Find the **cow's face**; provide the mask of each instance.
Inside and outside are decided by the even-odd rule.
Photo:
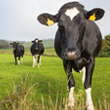
[[[43,42],[42,41],[42,40],[35,39],[35,40],[31,42],[34,43],[35,47],[35,50],[38,50],[39,48],[39,43]]]
[[[62,47],[62,56],[63,60],[64,58],[69,60],[79,58],[81,53],[80,54],[81,50],[81,46],[84,34],[85,26],[86,26],[85,23],[86,19],[84,13],[79,10],[78,9],[77,7],[73,7],[73,8],[62,10],[61,9],[60,16],[58,22],[58,26],[60,34],[60,36]]]
[[[13,45],[13,50],[16,50],[17,46],[19,43],[13,42],[14,43],[10,43],[10,45]]]
[[[86,26],[86,21],[87,19],[92,20],[97,20],[103,17],[104,11],[101,9],[94,9],[90,11],[89,12],[85,11],[83,6],[77,2],[71,2],[73,3],[68,3],[63,6],[60,8],[59,13],[54,16],[49,14],[41,14],[38,18],[39,22],[43,24],[48,26],[54,24],[56,22],[58,22],[58,27],[60,34],[61,43],[62,47],[62,58],[65,59],[69,60],[79,58],[81,54],[82,45],[83,37],[84,39],[84,34]]]

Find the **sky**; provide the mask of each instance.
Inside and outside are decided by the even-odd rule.
[[[35,38],[44,39],[54,39],[57,28],[57,23],[53,25],[48,27],[43,25],[38,22],[37,18],[40,14],[45,13],[49,13],[53,15],[57,14],[58,11],[62,5],[69,2],[73,2],[74,0],[0,0],[0,39],[16,41],[31,41],[35,39]],[[76,1],[77,1],[83,5],[87,11],[89,11],[95,8],[101,8],[105,10],[105,13],[103,18],[98,21],[95,21],[95,22],[99,27],[101,31],[103,39],[106,35],[110,34],[110,0],[75,0]]]

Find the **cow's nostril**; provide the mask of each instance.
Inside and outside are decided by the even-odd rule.
[[[76,59],[77,55],[77,51],[68,51],[64,53],[65,58],[68,60]]]
[[[79,53],[76,51],[75,50],[74,55],[77,55]]]
[[[38,50],[38,48],[35,48],[35,50]]]

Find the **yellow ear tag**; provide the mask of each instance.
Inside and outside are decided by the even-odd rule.
[[[48,26],[53,25],[55,23],[53,21],[48,18],[47,17],[47,22]]]
[[[95,21],[96,17],[95,18],[95,13],[89,17],[89,20]]]

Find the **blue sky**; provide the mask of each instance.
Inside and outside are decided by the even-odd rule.
[[[36,38],[43,39],[54,38],[57,28],[57,24],[55,24],[49,27],[42,25],[37,21],[37,16],[42,13],[46,12],[54,15],[55,14],[56,14],[61,6],[65,3],[75,1],[73,0],[51,0],[0,0],[0,39],[11,40],[16,41],[14,40],[25,41],[31,41]],[[93,9],[94,8],[101,8],[105,10],[105,14],[103,18],[101,20],[97,21],[96,22],[100,29],[103,37],[103,39],[105,35],[110,34],[110,0],[75,0],[78,1],[83,5],[84,5],[86,10],[89,11]]]

